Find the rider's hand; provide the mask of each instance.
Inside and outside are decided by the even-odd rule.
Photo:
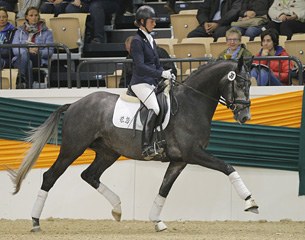
[[[168,69],[170,70],[166,70],[162,72],[161,76],[166,79],[171,79],[171,73],[172,69]]]

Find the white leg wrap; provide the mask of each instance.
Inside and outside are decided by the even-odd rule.
[[[237,172],[235,171],[236,172],[232,172],[229,176],[229,178],[231,182],[241,199],[245,200],[247,197],[251,195],[250,191],[247,188],[243,182],[241,178]]]
[[[121,212],[121,202],[119,196],[117,195],[113,192],[106,186],[104,184],[100,183],[99,188],[98,186],[97,191],[103,195],[110,203],[113,206],[114,210],[119,210],[117,211]]]
[[[163,197],[158,194],[155,199],[149,215],[149,219],[154,222],[159,222],[160,220],[160,215],[165,202],[166,198]]]
[[[40,190],[38,193],[36,201],[33,207],[31,216],[34,218],[35,218],[39,219],[41,215],[44,205],[48,195],[48,192],[44,191],[45,190]]]

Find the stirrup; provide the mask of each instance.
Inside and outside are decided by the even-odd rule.
[[[158,147],[160,146],[156,143],[154,143],[153,146],[149,146],[145,147],[142,153],[142,156],[143,154],[145,160],[150,160],[155,157],[158,156],[158,157],[163,155],[162,154],[164,150],[164,148],[162,147]]]

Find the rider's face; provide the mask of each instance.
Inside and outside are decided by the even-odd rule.
[[[148,18],[150,19],[147,19],[146,23],[146,27],[149,32],[152,32],[156,25],[156,23],[155,19],[154,19]]]

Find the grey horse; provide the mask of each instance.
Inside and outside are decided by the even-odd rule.
[[[165,156],[160,159],[151,159],[169,163],[158,194],[155,199],[149,215],[150,220],[154,223],[156,231],[164,231],[167,227],[160,218],[162,208],[173,184],[187,164],[198,165],[219,171],[227,175],[241,199],[245,201],[245,211],[258,213],[258,206],[236,170],[230,165],[206,152],[210,134],[212,117],[219,102],[221,102],[231,109],[237,122],[243,123],[250,119],[250,102],[249,98],[250,76],[242,61],[222,60],[202,66],[182,83],[175,85],[172,89],[172,95],[176,105],[175,114],[171,116],[168,125],[164,130],[164,136],[166,143]],[[121,202],[119,196],[112,191],[100,181],[101,174],[108,168],[122,155],[132,159],[143,160],[141,153],[141,131],[137,130],[123,129],[113,126],[112,119],[115,105],[120,95],[99,91],[86,96],[74,103],[61,106],[40,126],[32,131],[28,139],[32,145],[17,171],[9,170],[15,186],[15,195],[20,189],[22,181],[35,163],[44,146],[52,137],[56,138],[59,123],[62,113],[64,113],[62,129],[62,142],[59,155],[56,161],[43,175],[43,182],[32,211],[33,231],[40,231],[40,225],[39,221],[48,193],[56,181],[75,160],[88,148],[96,151],[96,156],[92,163],[82,172],[81,177],[107,199],[113,207],[112,214],[116,221],[121,221]]]

